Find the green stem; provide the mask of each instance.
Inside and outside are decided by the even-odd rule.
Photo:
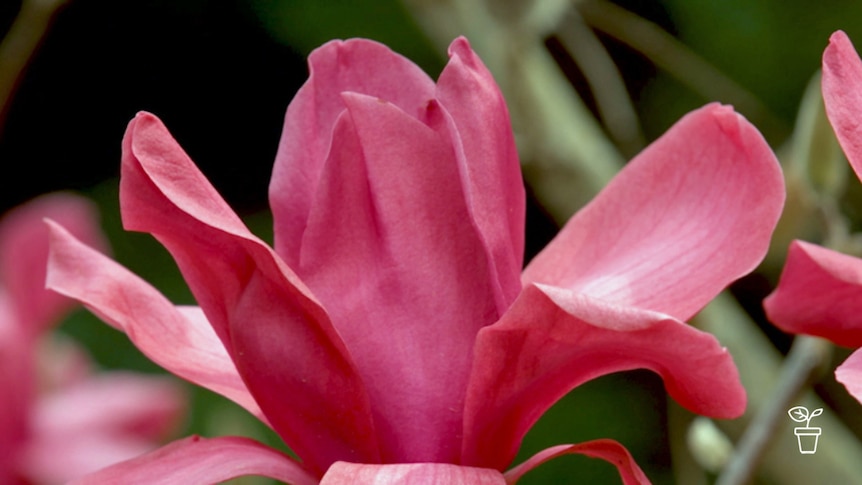
[[[830,360],[831,344],[820,338],[800,336],[795,340],[790,352],[782,367],[775,390],[772,396],[754,417],[737,445],[736,451],[717,481],[716,485],[740,485],[750,482],[768,446],[775,435],[786,410],[805,388],[816,380],[817,375],[821,373]],[[811,422],[809,417],[806,426]]]
[[[13,96],[26,71],[27,66],[34,56],[46,34],[55,15],[69,0],[24,0],[17,16],[5,38],[0,43],[0,133],[3,128]]]

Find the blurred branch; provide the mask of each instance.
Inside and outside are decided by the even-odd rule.
[[[841,152],[824,109],[818,72],[810,81],[801,102],[792,137],[780,153],[787,184],[787,200],[782,218],[773,236],[773,243],[763,268],[777,271],[784,263],[787,247],[792,239],[822,240],[835,249],[847,250],[853,245],[848,223],[839,210],[839,199],[844,191],[848,165]],[[762,385],[768,382],[766,372],[759,373],[761,384],[745,385],[751,394],[756,389],[757,406],[748,414],[751,418],[738,443],[736,451],[716,483],[726,485],[747,483],[753,479],[761,460],[765,459],[764,469],[770,470],[768,458],[781,445],[793,444],[792,440],[775,442],[776,436],[789,434],[786,412],[803,391],[816,381],[816,376],[829,365],[833,347],[828,341],[812,337],[798,336],[783,364],[762,362],[745,366],[769,366],[774,369],[774,387],[768,394]],[[803,475],[785,473],[782,483],[796,478],[799,483],[823,482],[838,483],[853,481],[860,471],[848,466],[850,462],[857,463],[847,452],[858,453],[862,446],[850,431],[839,423],[823,422],[830,439],[820,441],[821,453],[836,461],[827,465],[806,456],[807,468],[799,471]],[[833,469],[834,477],[822,475],[825,468]],[[756,341],[749,335],[748,352]],[[809,405],[812,409],[824,406],[818,402]],[[724,320],[736,320],[732,315],[724,315]],[[808,390],[806,399],[811,400],[813,394]],[[832,456],[844,452],[843,456]]]
[[[757,467],[771,441],[774,437],[782,419],[786,418],[786,412],[800,393],[816,380],[830,360],[831,344],[823,339],[813,337],[799,336],[795,340],[790,352],[781,368],[775,390],[771,397],[756,414],[739,440],[736,451],[716,482],[717,485],[741,485],[749,482],[753,477]]]
[[[759,413],[768,406],[779,388],[778,380],[782,372],[782,356],[728,293],[722,293],[691,321],[700,329],[713,334],[732,354],[748,396],[748,409],[743,417],[730,421],[717,421],[718,426],[731,437],[738,440]],[[799,454],[793,430],[794,423],[789,419],[775,421],[774,436],[781,438],[772,441],[771,446],[764,449],[758,474],[774,483],[793,484],[828,483],[855,483],[862,474],[862,462],[858,458],[862,453],[862,446],[853,433],[836,417],[829,412],[817,418],[828,438],[820,440],[817,455],[806,455],[805,460],[787,459]],[[794,403],[804,405],[810,409],[829,407],[810,390],[805,390]]]
[[[717,100],[734,105],[737,110],[743,113],[764,131],[786,133],[788,130],[784,123],[763,103],[754,95],[714,67],[657,25],[606,0],[575,0],[574,4],[588,25],[609,35],[644,55],[660,68],[664,70],[688,87],[708,100]]]
[[[27,66],[34,56],[46,34],[55,15],[69,0],[23,0],[21,8],[9,31],[0,44],[0,133],[2,131],[15,91],[25,73]]]
[[[621,74],[610,55],[576,9],[571,9],[556,34],[582,72],[594,96],[598,111],[604,125],[626,157],[631,157],[638,153],[645,145],[645,140],[641,130],[637,114]]]

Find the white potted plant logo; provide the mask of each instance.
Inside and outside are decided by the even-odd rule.
[[[817,427],[811,427],[810,422],[813,418],[822,414],[823,408],[818,408],[809,413],[808,409],[803,406],[797,406],[788,410],[788,415],[796,422],[805,422],[805,427],[798,427],[794,428],[794,432],[797,437],[798,441],[799,450],[801,454],[815,454],[819,436],[821,433],[821,428]]]

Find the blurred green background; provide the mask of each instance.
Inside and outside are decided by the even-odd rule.
[[[311,49],[330,39],[360,36],[380,40],[418,63],[435,78],[446,59],[402,3],[394,1],[239,0],[72,0],[57,16],[12,99],[0,138],[0,212],[44,192],[70,188],[96,199],[117,260],[164,292],[174,303],[194,302],[171,259],[151,237],[122,231],[117,200],[120,142],[127,122],[141,109],[156,113],[228,201],[263,239],[271,240],[266,191],[285,108],[307,74],[304,59]],[[822,52],[832,31],[842,29],[862,43],[862,2],[836,0],[814,4],[805,0],[686,0],[614,2],[665,30],[692,52],[759,99],[769,114],[759,126],[776,149],[789,137],[804,88],[819,66]],[[605,377],[574,390],[544,417],[526,439],[518,461],[547,446],[605,437],[622,441],[655,483],[672,483],[665,397],[660,381],[645,371]],[[608,34],[598,34],[621,71],[647,139],[654,139],[685,113],[710,101],[646,57]],[[278,439],[229,402],[202,390],[194,389],[192,413],[181,435],[196,433],[204,435],[244,434],[281,447]],[[81,310],[60,329],[83,341],[103,367],[160,372],[122,336]],[[582,456],[557,459],[527,476],[522,483],[618,483],[614,467]],[[555,224],[534,201],[528,222],[528,253],[533,254],[554,234]],[[574,86],[593,110],[596,106],[581,75],[568,63],[553,34],[544,39]],[[0,33],[7,32],[22,2],[8,1],[0,3]]]

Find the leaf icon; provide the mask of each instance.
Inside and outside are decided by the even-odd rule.
[[[798,422],[809,421],[809,413],[806,407],[802,406],[797,406],[788,410],[788,414],[794,421]],[[812,417],[818,415],[822,412],[822,408],[819,408]]]
[[[822,414],[823,412],[823,408],[818,408],[811,412],[810,416],[808,417],[808,421],[809,421],[813,418]]]

